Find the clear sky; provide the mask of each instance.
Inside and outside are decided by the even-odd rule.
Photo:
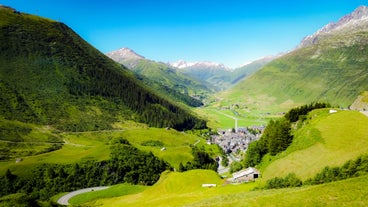
[[[323,26],[332,21],[336,22],[340,17],[351,12],[360,5],[368,5],[366,0],[245,0],[103,0],[99,1],[95,0],[0,0],[0,4],[10,6],[20,11],[37,15],[64,22],[91,44],[102,52],[106,53],[124,47],[128,47],[149,59],[165,62],[171,62],[181,59],[189,61],[210,61],[222,63],[230,67],[235,67],[264,56],[271,55],[290,50],[297,46],[303,37],[311,34]]]

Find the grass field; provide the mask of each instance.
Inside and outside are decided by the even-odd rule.
[[[309,123],[303,126],[295,132],[293,142],[288,149],[275,157],[265,157],[261,169],[263,172],[262,178],[266,180],[276,176],[284,176],[293,171],[297,176],[304,180],[313,176],[326,166],[338,166],[343,165],[346,161],[354,159],[363,154],[368,152],[368,117],[357,111],[340,111],[330,115],[327,109],[313,111],[309,116],[310,118]]]
[[[218,147],[214,145],[207,145],[205,139],[192,134],[185,133],[170,129],[170,130],[155,128],[149,128],[145,126],[133,126],[130,122],[126,125],[119,126],[123,130],[91,132],[67,133],[59,133],[58,137],[65,142],[61,149],[54,151],[37,155],[26,156],[22,156],[23,161],[16,163],[15,158],[5,161],[0,161],[0,174],[4,174],[7,169],[9,169],[16,174],[20,175],[28,173],[23,169],[30,169],[42,163],[73,163],[85,160],[105,160],[109,159],[110,153],[110,147],[109,143],[112,139],[122,137],[128,140],[134,146],[145,151],[150,151],[155,155],[165,160],[175,168],[178,168],[180,162],[185,163],[194,159],[191,153],[191,147],[197,142],[196,146],[204,149],[213,156],[218,155],[219,151]],[[156,140],[163,142],[165,150],[161,151],[162,147],[152,146],[143,146],[142,142]],[[36,134],[41,132],[31,132]]]
[[[248,206],[265,207],[275,207],[279,206],[286,207],[304,206],[302,207],[329,206],[367,206],[368,202],[367,198],[368,194],[368,188],[365,187],[368,183],[368,177],[367,176],[316,186],[309,186],[298,188],[292,188],[273,190],[269,190],[246,192],[242,192],[225,195],[217,196],[184,206],[191,207],[205,206],[218,207]]]
[[[98,191],[94,192],[89,192],[72,197],[69,201],[70,204],[74,205],[78,205],[84,203],[93,201],[98,199],[107,198],[117,197],[125,195],[136,194],[141,192],[148,188],[147,186],[136,185],[124,184],[119,184],[111,187],[105,190]]]
[[[90,205],[115,206],[179,206],[199,201],[203,199],[225,194],[244,191],[249,191],[255,187],[256,183],[237,185],[229,185],[223,186],[223,181],[215,172],[207,170],[193,170],[182,173],[172,172],[167,172],[163,174],[158,182],[153,186],[138,194],[108,199],[103,199],[87,204]],[[202,184],[217,184],[217,187],[207,188],[202,187]]]
[[[234,118],[238,118],[238,127],[258,126],[262,125],[266,125],[271,118],[279,117],[281,115],[269,114],[268,112],[258,111],[251,111],[243,109],[232,110],[228,109],[220,109],[216,107],[208,106],[209,107],[197,108],[194,111],[208,121],[208,127],[215,129],[230,129],[235,127],[235,123]]]
[[[260,190],[252,191],[259,183],[253,183],[237,185],[222,185],[223,181],[220,180],[215,173],[201,170],[196,170],[183,173],[174,173],[164,174],[158,183],[142,192],[137,194],[113,198],[107,198],[87,203],[87,205],[98,206],[195,206],[366,206],[368,202],[365,197],[368,196],[368,189],[365,187],[368,183],[368,178],[367,176],[316,186],[307,186],[299,188],[294,188],[274,190]],[[208,188],[204,188],[200,185],[204,183],[216,183],[218,187]]]
[[[28,174],[29,170],[38,165],[44,163],[51,163],[60,164],[80,162],[81,161],[90,159],[99,160],[103,160],[108,159],[110,151],[108,144],[108,140],[97,136],[100,133],[72,133],[70,134],[63,134],[61,135],[66,142],[61,149],[54,151],[37,155],[30,156],[26,156],[22,157],[23,160],[17,164],[14,160],[6,161],[2,161],[0,167],[0,173],[3,174],[8,169],[18,175]]]

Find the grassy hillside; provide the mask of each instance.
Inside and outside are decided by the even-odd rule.
[[[208,85],[199,81],[189,76],[184,75],[184,74],[177,70],[172,68],[165,64],[147,60],[138,60],[136,64],[132,70],[152,80],[154,80],[164,85],[171,87],[175,87],[178,91],[182,93],[186,93],[191,95],[198,94],[211,91]]]
[[[313,176],[326,166],[342,166],[347,160],[352,160],[363,154],[367,153],[368,145],[368,117],[357,111],[339,111],[330,115],[327,109],[316,110],[309,114],[308,121],[302,126],[294,132],[294,140],[287,150],[274,157],[265,156],[261,165],[263,179],[266,180],[277,176],[282,177],[292,172],[302,179],[305,180]]]
[[[111,187],[105,190],[97,192],[90,192],[82,194],[76,196],[71,198],[69,201],[70,204],[75,205],[79,205],[88,202],[100,199],[105,198],[117,197],[127,195],[140,193],[141,192],[148,188],[147,186],[133,185],[128,184],[124,183],[125,184],[119,184]]]
[[[137,74],[138,78],[144,82],[148,86],[154,89],[162,95],[175,101],[183,103],[190,106],[195,107],[203,105],[203,103],[197,98],[203,99],[208,96],[209,93],[213,91],[209,84],[203,83],[196,79],[186,75],[177,70],[172,68],[166,64],[152,61],[145,59],[135,59],[131,60],[123,60],[118,62],[130,68],[133,72]]]
[[[202,170],[200,171],[191,171],[183,173],[171,173],[167,175],[162,175],[160,181],[155,185],[138,194],[112,198],[101,199],[87,204],[93,206],[117,206],[121,205],[128,206],[222,206],[321,206],[338,206],[342,205],[355,206],[364,206],[368,204],[365,198],[368,192],[365,187],[368,183],[368,177],[362,177],[316,186],[307,186],[299,188],[295,188],[274,190],[261,190],[251,191],[258,183],[254,183],[239,185],[221,185],[221,182],[216,176]],[[207,188],[199,187],[204,183],[215,183],[220,184],[213,188]]]
[[[144,86],[126,69],[117,64],[88,44],[64,24],[30,15],[16,12],[11,9],[0,7],[0,14],[0,72],[0,89],[1,93],[0,102],[0,116],[6,119],[45,125],[51,125],[61,130],[74,131],[82,131],[106,129],[112,129],[112,123],[128,119],[146,123],[152,126],[161,127],[172,127],[178,129],[200,128],[205,126],[204,122],[196,118],[189,112],[159,96]]]
[[[356,98],[359,94],[368,89],[368,61],[367,57],[368,51],[368,33],[366,29],[365,30],[351,31],[335,33],[320,39],[318,43],[293,51],[273,61],[256,73],[238,84],[233,88],[220,95],[228,102],[235,103],[244,103],[250,107],[261,109],[270,110],[274,109],[281,110],[288,109],[296,105],[319,101],[328,102],[334,105],[345,107],[349,106]]]
[[[172,173],[163,174],[157,183],[143,192],[139,194],[115,198],[109,199],[104,199],[91,203],[92,205],[113,206],[117,206],[121,205],[128,206],[178,206],[194,202],[206,198],[226,192],[230,193],[239,190],[239,186],[231,186],[221,187],[223,182],[215,172],[206,170],[193,170],[182,173],[170,172]],[[220,187],[210,188],[203,188],[201,184],[216,184]],[[248,190],[255,185],[250,185],[248,186],[241,186],[243,190]]]
[[[55,134],[47,133],[46,129],[33,126],[32,131],[26,138],[31,138],[33,141],[14,142],[0,141],[0,156],[10,155],[7,158],[0,161],[0,175],[3,175],[8,168],[17,175],[26,175],[28,171],[23,170],[26,168],[29,170],[45,163],[63,164],[74,163],[90,160],[95,160],[100,161],[109,159],[110,153],[110,141],[116,138],[122,137],[128,140],[134,147],[147,152],[151,152],[156,156],[164,160],[177,169],[180,163],[184,164],[189,161],[193,161],[193,156],[191,152],[192,147],[195,143],[195,146],[203,149],[212,156],[220,154],[219,149],[214,145],[207,145],[205,139],[195,135],[179,132],[173,129],[169,130],[157,128],[149,128],[145,125],[126,122],[128,123],[119,126],[123,130],[111,130],[95,132],[68,132]],[[53,143],[49,143],[47,135],[52,138],[56,137],[58,141],[61,140],[60,147],[62,148],[56,150],[46,151]],[[159,141],[160,145],[149,145],[155,141]],[[22,158],[22,162],[16,163],[15,158]],[[165,147],[164,151],[160,150]]]
[[[368,205],[368,202],[365,198],[368,194],[366,187],[364,186],[368,184],[368,177],[362,177],[323,185],[302,187],[303,188],[295,188],[276,190],[242,192],[225,195],[217,196],[194,203],[186,206],[206,206],[217,207],[246,206],[281,206],[285,207],[288,206],[292,207],[297,206],[311,207],[318,206],[364,206]]]

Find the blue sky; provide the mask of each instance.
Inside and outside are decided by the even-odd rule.
[[[181,59],[189,61],[210,61],[222,63],[232,68],[262,57],[288,51],[296,47],[303,37],[311,34],[329,22],[336,21],[342,16],[351,12],[360,5],[367,4],[365,0],[290,0],[283,1],[261,0],[257,1],[237,0],[159,0],[152,1],[136,0],[108,0],[102,1],[88,0],[0,0],[0,4],[10,6],[20,11],[37,15],[64,22],[95,47],[104,53],[124,47],[128,47],[149,59],[165,62],[174,61]]]

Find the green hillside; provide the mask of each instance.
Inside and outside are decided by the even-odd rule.
[[[368,193],[366,187],[368,180],[367,176],[327,184],[314,186],[308,186],[297,188],[293,188],[273,190],[251,190],[257,185],[254,183],[239,185],[221,185],[221,181],[208,171],[193,171],[182,173],[177,173],[163,174],[160,180],[154,186],[150,187],[141,193],[113,198],[107,198],[87,203],[86,206],[147,206],[245,206],[338,206],[342,205],[351,206],[364,206],[368,204],[364,196]],[[204,188],[200,186],[205,183],[209,183],[218,184],[216,188]]]
[[[186,104],[187,105],[195,107],[203,105],[203,104],[199,99],[205,99],[212,90],[209,84],[202,83],[198,80],[183,74],[179,71],[174,69],[163,63],[160,63],[144,59],[137,60],[127,60],[120,63],[124,64],[128,61],[134,61],[134,65],[133,63],[127,65],[132,65],[131,70],[138,74],[138,78],[142,80],[145,84],[153,88],[160,93],[166,97],[172,98],[174,101],[178,101]]]
[[[368,117],[357,111],[339,111],[336,113],[330,114],[328,109],[322,109],[311,112],[307,122],[294,131],[294,136],[292,144],[283,152],[273,157],[268,156],[264,157],[261,167],[263,173],[262,178],[266,180],[276,176],[283,177],[290,173],[294,173],[303,180],[310,178],[327,166],[335,167],[343,165],[346,161],[355,159],[359,156],[368,152],[368,121]]]
[[[367,29],[362,29],[358,30],[351,30],[336,32],[320,38],[317,43],[293,51],[273,61],[256,73],[238,84],[232,89],[221,94],[221,97],[228,102],[237,103],[242,102],[254,108],[270,110],[274,109],[279,110],[284,110],[294,106],[307,103],[320,101],[343,107],[349,106],[356,98],[359,94],[368,89],[368,33]]]
[[[0,89],[1,93],[0,102],[0,116],[8,120],[17,120],[23,122],[50,125],[60,130],[75,131],[82,131],[106,129],[111,129],[113,123],[125,120],[132,120],[146,123],[151,126],[162,127],[172,127],[180,130],[205,127],[205,122],[197,118],[187,111],[162,98],[144,86],[126,69],[117,64],[84,41],[65,24],[18,12],[12,9],[1,7],[0,12],[0,78]]]

